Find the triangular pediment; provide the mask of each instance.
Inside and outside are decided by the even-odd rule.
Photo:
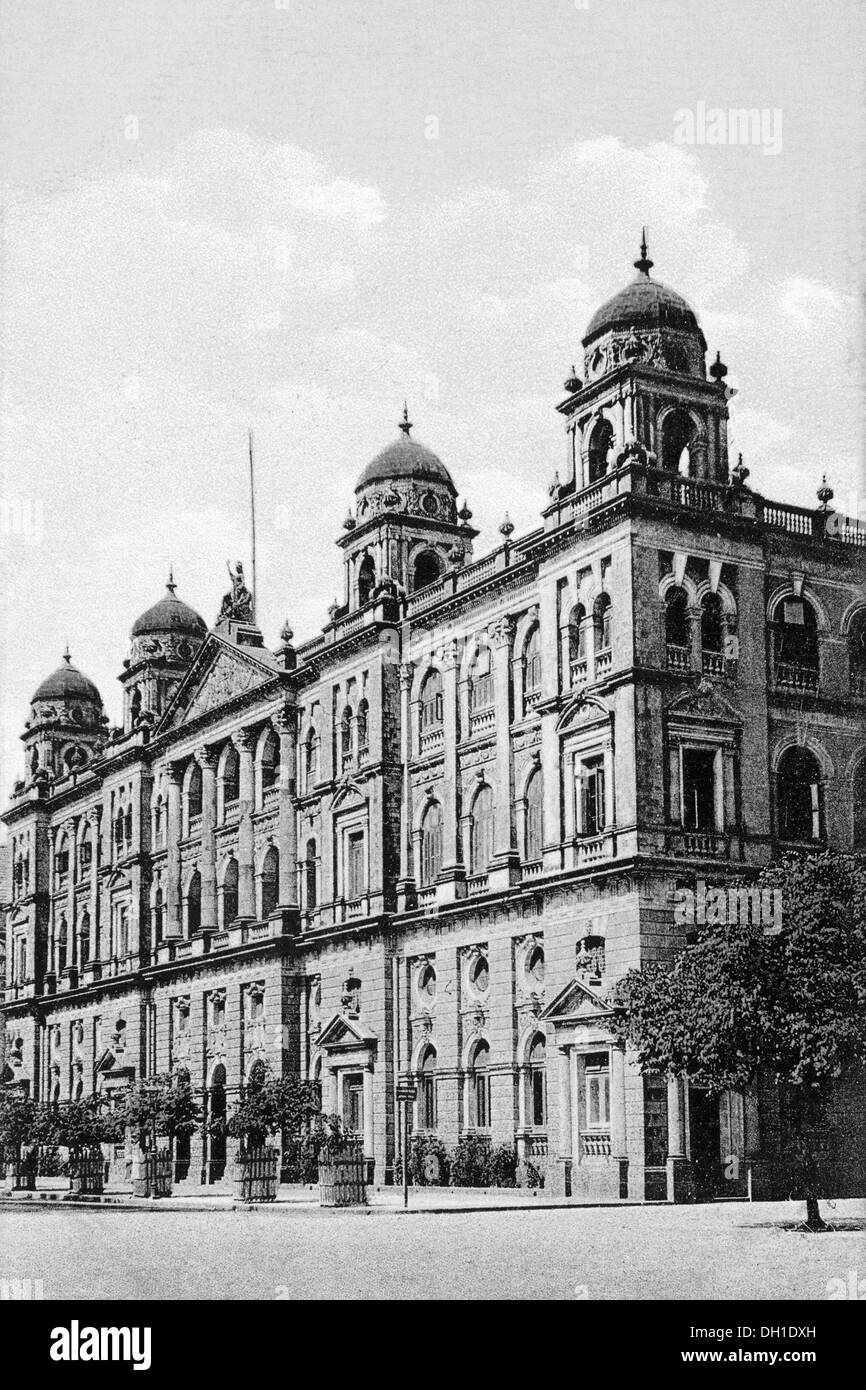
[[[597,1018],[602,1015],[608,1016],[612,1013],[612,1009],[599,990],[581,979],[575,978],[568,983],[543,1011],[540,1017],[543,1021],[559,1022],[581,1018]]]
[[[677,696],[668,707],[668,715],[692,719],[709,720],[739,725],[743,723],[742,713],[732,705],[713,682],[703,679],[693,688]]]
[[[367,1046],[378,1041],[378,1035],[358,1018],[351,1018],[344,1014],[337,1013],[324,1028],[319,1036],[319,1047],[327,1049],[336,1049],[342,1047]]]
[[[608,707],[595,697],[578,694],[568,702],[561,714],[557,723],[557,732],[561,733],[598,723],[609,722],[612,715]]]
[[[178,728],[224,705],[273,679],[277,669],[264,655],[254,655],[211,632],[203,644],[194,662],[167,709],[159,726],[159,732]]]

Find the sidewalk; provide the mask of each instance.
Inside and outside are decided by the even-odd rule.
[[[368,1187],[366,1207],[321,1208],[318,1185],[281,1185],[273,1203],[243,1203],[235,1197],[230,1185],[211,1187],[180,1185],[169,1198],[135,1198],[128,1188],[114,1188],[97,1195],[72,1195],[60,1179],[57,1186],[48,1186],[48,1182],[35,1191],[0,1192],[0,1206],[8,1208],[24,1203],[132,1210],[165,1210],[178,1212],[233,1211],[267,1211],[284,1214],[320,1212],[324,1213],[395,1214],[554,1209],[572,1209],[576,1207],[666,1205],[662,1203],[621,1202],[589,1203],[529,1189],[488,1188],[484,1189],[423,1187],[409,1189],[408,1208],[404,1210],[402,1187]]]

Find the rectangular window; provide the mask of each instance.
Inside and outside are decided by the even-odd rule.
[[[605,795],[605,774],[603,757],[597,757],[582,763],[580,770],[580,778],[582,794],[582,834],[589,836],[599,835],[603,832],[606,822]]]
[[[362,896],[366,891],[366,863],[365,836],[363,831],[351,833],[347,839],[346,851],[347,857],[347,895],[349,899],[355,899]]]
[[[490,1125],[490,1078],[486,1072],[479,1072],[474,1075],[475,1124],[477,1128],[487,1129]]]
[[[531,1122],[534,1128],[546,1128],[546,1120],[545,1073],[543,1067],[535,1067],[531,1072],[531,1105],[532,1115]]]
[[[710,750],[687,748],[682,751],[683,821],[684,829],[704,831],[712,831],[715,827],[715,754]]]
[[[609,1126],[609,1070],[607,1058],[588,1057],[586,1063],[586,1121],[587,1129],[596,1130],[606,1130]]]

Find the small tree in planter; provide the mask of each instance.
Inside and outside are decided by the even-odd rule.
[[[366,1205],[366,1183],[362,1139],[357,1135],[343,1131],[340,1120],[337,1116],[322,1116],[319,1127],[320,1135],[319,1160],[320,1205],[328,1206]]]
[[[69,1149],[69,1174],[71,1191],[81,1193],[99,1193],[103,1191],[104,1163],[101,1144],[114,1142],[122,1131],[120,1119],[107,1109],[104,1099],[98,1096],[90,1096],[58,1106],[50,1117],[52,1138],[46,1141],[57,1143]]]
[[[120,1113],[120,1122],[131,1129],[136,1139],[140,1155],[133,1163],[133,1179],[135,1195],[152,1196],[171,1196],[171,1150],[158,1151],[159,1136],[167,1137],[172,1145],[179,1136],[193,1133],[201,1123],[201,1109],[194,1096],[187,1078],[161,1073],[138,1081],[125,1095]]]
[[[296,1139],[307,1130],[320,1113],[320,1094],[318,1084],[295,1076],[275,1077],[263,1067],[244,1089],[229,1118],[214,1121],[211,1129],[241,1141],[237,1157],[236,1191],[243,1201],[275,1200],[279,1179],[279,1154],[277,1149],[268,1145],[268,1140],[284,1132]]]
[[[18,1094],[0,1091],[0,1145],[4,1151],[7,1183],[11,1190],[31,1190],[35,1188],[36,1166],[36,1152],[33,1146],[33,1139],[39,1108],[35,1102]]]

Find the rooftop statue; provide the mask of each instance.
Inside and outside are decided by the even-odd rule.
[[[228,561],[228,570],[231,582],[231,589],[223,598],[218,621],[233,620],[244,622],[253,622],[253,603],[252,594],[246,586],[242,562],[238,560],[234,573]]]

